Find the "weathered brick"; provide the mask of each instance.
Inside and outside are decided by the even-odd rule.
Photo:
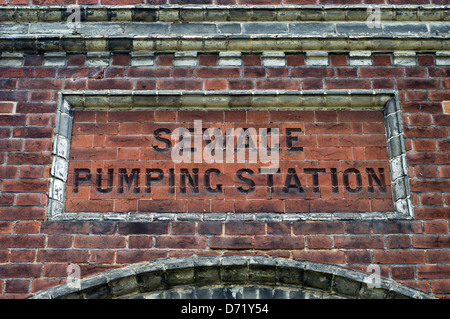
[[[294,222],[293,227],[294,234],[339,234],[344,233],[344,224],[341,222]]]
[[[253,246],[253,241],[252,237],[244,236],[238,236],[240,237],[232,236],[215,236],[209,238],[209,247],[212,249],[230,249],[234,250],[245,249],[251,249]]]
[[[172,222],[171,225],[171,234],[174,235],[194,235],[195,233],[195,229],[196,227],[194,222]]]
[[[125,248],[125,237],[104,236],[98,235],[99,236],[89,235],[84,236],[80,235],[79,236],[75,236],[74,245],[75,248],[111,248],[109,249],[116,248]]]
[[[424,251],[418,250],[397,250],[399,251],[394,250],[388,251],[390,250],[384,251],[374,250],[373,253],[374,263],[389,264],[408,264],[425,263],[425,255]]]
[[[37,277],[41,276],[42,266],[41,264],[27,264],[4,264],[0,265],[0,276],[3,278],[28,278]]]
[[[292,251],[293,258],[298,259],[319,262],[327,264],[341,264],[345,263],[345,255],[344,251],[316,250],[304,250],[302,251]]]
[[[167,234],[169,233],[169,223],[165,222],[156,222],[152,223],[138,222],[120,222],[118,226],[118,233],[123,235],[134,234],[152,234],[156,235]]]
[[[251,223],[245,222],[247,223],[239,222],[229,222],[225,224],[225,234],[230,235],[261,235],[265,234],[265,224],[263,223]]]
[[[370,236],[358,235],[352,236],[346,235],[348,236],[334,236],[334,247],[338,249],[380,249],[384,248],[384,241],[383,236],[379,235],[374,235]]]
[[[87,262],[89,257],[89,250],[75,249],[68,250],[68,249],[64,250],[58,249],[40,249],[37,254],[37,262],[59,262],[74,263],[78,263]]]
[[[422,229],[421,222],[417,221],[385,221],[381,222],[373,222],[373,232],[377,234],[395,234],[416,233],[421,233]]]
[[[432,281],[431,282],[431,288],[433,292],[433,293],[440,294],[448,294],[450,291],[450,280],[434,280]]]
[[[319,236],[307,236],[306,240],[308,249],[331,249],[332,247],[332,240],[330,236],[323,236],[317,235]]]
[[[449,248],[450,246],[450,236],[448,235],[414,235],[413,238],[413,247],[416,248]]]
[[[47,180],[5,180],[3,183],[3,191],[5,192],[18,193],[26,192],[28,193],[33,192],[31,193],[38,192],[44,192],[47,190],[48,182]]]
[[[288,250],[299,249],[303,249],[305,246],[305,241],[303,236],[262,236],[255,236],[254,243],[254,248],[257,249],[267,250],[276,249],[284,249]]]
[[[206,248],[206,237],[200,236],[178,236],[180,237],[172,236],[162,236],[156,238],[155,248],[161,248],[196,249],[202,249]]]
[[[168,252],[164,250],[153,250],[141,249],[143,250],[136,249],[131,250],[121,250],[117,252],[116,262],[119,264],[131,264],[144,261],[152,260],[160,258],[165,258],[168,256]]]

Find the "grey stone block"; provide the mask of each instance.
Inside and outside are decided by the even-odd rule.
[[[404,142],[400,135],[397,135],[389,140],[387,144],[389,158],[393,158],[399,156],[404,153],[406,152]]]
[[[133,20],[136,21],[142,21],[149,22],[156,21],[157,16],[157,12],[155,9],[149,8],[134,8],[133,11]]]
[[[65,182],[67,181],[68,167],[68,161],[60,157],[54,156],[53,159],[51,171],[52,176],[56,177],[61,180]]]
[[[72,131],[72,118],[68,115],[64,113],[60,113],[58,117],[57,115],[55,126],[56,132],[60,135],[68,139],[72,138],[71,137]]]
[[[221,278],[223,282],[247,282],[248,278],[248,260],[244,259],[235,258],[234,256],[229,256],[221,260],[222,267],[221,268]]]
[[[262,62],[264,66],[269,67],[276,67],[285,66],[286,62],[285,61],[285,56],[284,52],[263,52],[262,57]]]
[[[249,270],[249,281],[252,282],[260,282],[275,283],[276,277],[276,271],[274,267],[270,267],[259,265],[250,265]]]
[[[159,289],[163,286],[162,280],[164,275],[164,271],[163,269],[157,270],[156,268],[156,270],[149,273],[147,273],[137,274],[137,282],[143,291],[149,291]]]
[[[196,289],[195,292],[196,299],[212,299],[212,289],[206,288],[198,288],[200,289]]]
[[[162,299],[181,299],[180,293],[178,291],[174,290],[167,290],[162,293]]]
[[[429,25],[431,34],[432,33],[450,33],[450,24],[447,23],[445,24],[430,23]]]
[[[394,52],[394,64],[397,65],[412,66],[416,65],[416,56],[415,52],[403,51],[396,51],[398,52]]]
[[[169,24],[167,23],[138,23],[140,24],[132,23],[125,23],[125,33],[128,34],[140,35],[157,34],[165,34],[169,33]]]
[[[122,24],[118,23],[100,22],[86,22],[80,23],[77,27],[77,32],[83,35],[122,35],[123,31]]]
[[[304,299],[322,299],[324,298],[324,294],[320,292],[310,291],[305,291],[304,294]]]
[[[48,7],[43,10],[39,10],[39,20],[43,22],[58,22],[62,20],[62,15],[63,17],[62,10],[59,8],[55,8],[55,9]],[[63,20],[66,22],[67,18]]]
[[[400,130],[398,118],[397,113],[393,113],[385,117],[385,124],[387,136],[388,139],[399,134],[400,134]]]
[[[225,297],[225,289],[223,288],[214,288],[212,289],[211,290],[211,299],[224,299]]]
[[[383,110],[384,116],[387,117],[388,115],[398,111],[398,109],[397,102],[395,98],[391,98],[386,104]]]
[[[138,284],[136,280],[136,276],[127,276],[129,277],[125,277],[109,282],[108,285],[111,289],[111,293],[118,296],[127,294],[132,292],[138,290]]]
[[[335,27],[334,23],[330,23],[326,22],[325,23],[307,22],[300,22],[298,23],[293,23],[289,24],[289,33],[311,34],[326,33],[335,33]]]
[[[65,34],[72,34],[76,31],[74,25],[69,25],[65,23],[45,22],[40,22],[38,23],[34,23],[30,24],[29,33],[36,34],[56,34],[60,35]]]
[[[194,283],[194,269],[192,268],[182,268],[180,269],[176,269],[166,270],[165,275],[165,281],[168,286],[172,287],[178,285]]]
[[[306,65],[321,65],[323,66],[328,65],[328,52],[320,51],[310,51],[306,52]]]
[[[240,34],[241,32],[241,25],[238,23],[222,23],[218,24],[219,33],[230,34]]]
[[[109,52],[88,52],[87,55],[86,66],[105,66],[109,65],[110,56]]]
[[[413,216],[412,211],[413,213],[413,207],[411,202],[410,199],[406,198],[408,199],[403,199],[399,200],[396,202],[394,204],[395,211],[403,215],[404,216]]]
[[[64,182],[58,179],[52,177],[49,192],[49,197],[62,203],[64,201],[65,195],[65,190],[66,186]]]
[[[131,39],[126,38],[122,37],[110,37],[108,40],[108,49],[112,52],[129,52],[131,49]]]
[[[257,287],[243,287],[243,298],[248,299],[258,299],[258,292],[259,292]]]
[[[14,21],[15,19],[16,12],[15,11],[16,8],[14,7],[7,8],[3,7],[6,9],[1,8],[3,9],[0,12],[0,22],[5,22]]]
[[[177,24],[172,24],[170,30],[171,33],[180,34],[212,34],[217,33],[217,28],[216,24],[208,23],[175,23]]]
[[[54,140],[53,149],[53,154],[54,154],[65,159],[69,159],[68,158],[70,147],[70,143],[69,139],[59,135],[56,135]]]
[[[384,34],[385,33],[407,34],[428,33],[428,29],[426,24],[407,24],[403,23],[393,24],[387,23],[383,25]]]
[[[191,52],[187,51],[189,52],[176,52],[174,56],[174,63],[173,61],[174,66],[196,66],[197,64],[197,52]]]
[[[288,33],[288,25],[284,23],[243,23],[243,33],[246,34],[283,34]]]
[[[36,47],[39,52],[54,51],[62,50],[60,43],[61,39],[59,36],[47,36],[43,38],[37,38],[36,41]]]
[[[242,53],[240,52],[220,52],[219,55],[219,60],[218,64],[221,66],[240,66],[242,63]]]
[[[49,195],[48,211],[51,218],[57,219],[63,215],[64,209],[64,205],[62,202],[55,199],[54,199]]]
[[[332,287],[334,292],[345,295],[352,296],[356,295],[359,290],[360,290],[361,284],[360,282],[352,280],[338,276],[335,276]]]
[[[15,39],[14,40],[14,50],[16,51],[33,52],[37,49],[35,49],[36,45],[35,46],[35,41],[30,41],[30,39],[28,38],[17,38]]]
[[[407,168],[404,167],[404,164],[405,156],[403,155],[394,158],[390,160],[390,170],[391,180],[395,180],[398,178],[403,177],[407,175]]]
[[[285,289],[274,289],[273,294],[273,299],[289,299],[289,291]]]
[[[18,67],[23,65],[23,60],[24,56],[23,53],[15,53],[3,52],[1,55],[0,62],[0,66],[5,66]]]
[[[302,285],[303,283],[303,277],[304,271],[297,268],[285,267],[278,267],[277,271],[278,275],[278,279],[281,284],[285,284]]]
[[[392,186],[393,197],[394,201],[398,201],[397,200],[406,198],[407,194],[406,188],[405,181],[404,179],[398,179],[393,182],[392,183],[391,188]]]
[[[243,299],[243,287],[226,287],[224,290],[225,299]]]
[[[203,267],[199,266],[201,267],[195,267],[194,270],[195,281],[198,283],[203,284],[207,284],[220,283],[220,268],[218,267]]]
[[[273,297],[273,289],[271,288],[266,288],[262,287],[258,289],[258,298],[261,299],[272,299]]]
[[[387,295],[386,294],[386,289],[370,288],[365,284],[363,284],[359,292],[359,297],[362,299],[385,299]]]
[[[450,52],[446,51],[440,51],[436,52],[436,65],[450,65]]]
[[[154,53],[152,52],[135,52],[131,53],[131,65],[134,66],[150,66],[154,65]]]
[[[46,66],[64,66],[66,63],[66,57],[67,57],[65,52],[48,52],[44,53],[44,61],[43,65]]]
[[[194,299],[196,295],[195,294],[195,288],[187,288],[180,291],[178,291],[179,295],[179,299]]]
[[[349,64],[352,65],[372,65],[372,52],[368,51],[351,51],[349,54]]]
[[[102,299],[109,298],[111,294],[111,289],[106,285],[101,285],[94,287],[83,291],[83,294],[86,299]]]
[[[15,24],[17,23],[8,23],[2,22],[2,24],[0,26],[0,34],[4,33],[7,34],[24,34],[28,33],[29,24],[25,23]]]
[[[300,290],[291,290],[289,293],[289,299],[305,299],[305,295],[304,291]]]
[[[369,34],[377,33],[381,33],[383,29],[379,28],[370,28],[367,23],[363,23],[353,22],[351,23],[338,23],[336,24],[336,28],[338,33],[353,33],[351,34],[358,33],[366,33],[364,34],[371,33]]]
[[[14,42],[12,38],[4,38],[0,40],[0,49],[1,51],[10,52],[14,50],[16,46],[15,39]]]
[[[332,274],[328,274],[320,272],[318,272],[310,270],[306,270],[304,273],[304,280],[303,282],[306,287],[309,287],[321,289],[325,291],[330,291],[331,289],[332,278]]]

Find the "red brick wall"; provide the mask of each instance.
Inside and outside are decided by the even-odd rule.
[[[263,67],[259,55],[244,56],[242,67],[216,67],[216,57],[200,56],[198,67],[172,67],[172,56],[158,56],[154,67],[130,67],[128,55],[114,55],[108,67],[87,67],[84,56],[68,56],[66,67],[43,66],[43,56],[26,54],[23,67],[0,67],[0,226],[0,293],[3,298],[26,297],[36,291],[65,282],[68,263],[79,263],[83,276],[145,260],[178,256],[230,254],[264,254],[336,264],[364,271],[369,264],[380,264],[384,276],[442,297],[450,297],[450,246],[449,223],[450,185],[448,129],[450,115],[443,113],[443,101],[450,100],[449,82],[450,66],[434,66],[434,54],[418,54],[416,67],[391,65],[391,54],[373,56],[373,66],[348,66],[346,55],[332,56],[327,67],[305,66],[303,55],[288,55],[285,67]],[[357,221],[233,222],[180,222],[48,221],[45,216],[57,93],[61,90],[101,89],[144,90],[164,89],[191,90],[281,89],[397,89],[403,114],[410,179],[415,219],[410,221]],[[74,133],[85,115],[84,122],[91,114],[75,113]],[[85,142],[78,134],[73,150]],[[109,142],[93,135],[91,143]],[[335,116],[336,112],[326,113],[316,112],[315,119],[320,115]],[[112,115],[98,111],[99,117]],[[353,128],[362,126],[348,123]]]

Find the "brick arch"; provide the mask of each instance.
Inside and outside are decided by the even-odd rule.
[[[377,299],[392,298],[407,298],[432,299],[432,295],[400,284],[386,278],[378,278],[376,288],[367,284],[372,283],[370,274],[335,266],[313,262],[261,256],[222,256],[220,257],[194,257],[163,259],[135,264],[123,268],[110,270],[82,279],[79,288],[67,283],[41,291],[35,294],[31,299],[93,299],[152,298],[225,299],[290,298],[294,299],[313,298]]]

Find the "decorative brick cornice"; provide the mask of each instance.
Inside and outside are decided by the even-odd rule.
[[[369,5],[266,5],[262,6],[224,5],[145,5],[139,4],[137,5],[80,5],[81,22],[98,22],[113,21],[129,22],[133,21],[140,22],[210,22],[281,21],[365,21],[370,17]],[[419,21],[426,22],[450,22],[449,5],[372,5],[372,8],[379,8],[381,21],[415,22]],[[2,6],[0,12],[0,21],[5,22],[65,22],[72,12],[67,9],[75,6],[49,5],[42,5],[38,6]]]
[[[373,51],[441,51],[450,50],[449,37],[450,19],[448,6],[380,6],[379,25],[374,26],[368,23],[371,14],[367,6],[283,6],[256,7],[232,6],[79,6],[79,20],[70,19],[72,12],[68,6],[13,7],[7,6],[0,9],[0,51],[5,52],[40,52],[55,51],[78,52],[103,51],[119,52],[142,51],[160,52],[175,51],[201,51],[206,52],[229,51],[243,51],[248,52],[273,51],[294,52],[312,50],[342,52],[366,50]]]

